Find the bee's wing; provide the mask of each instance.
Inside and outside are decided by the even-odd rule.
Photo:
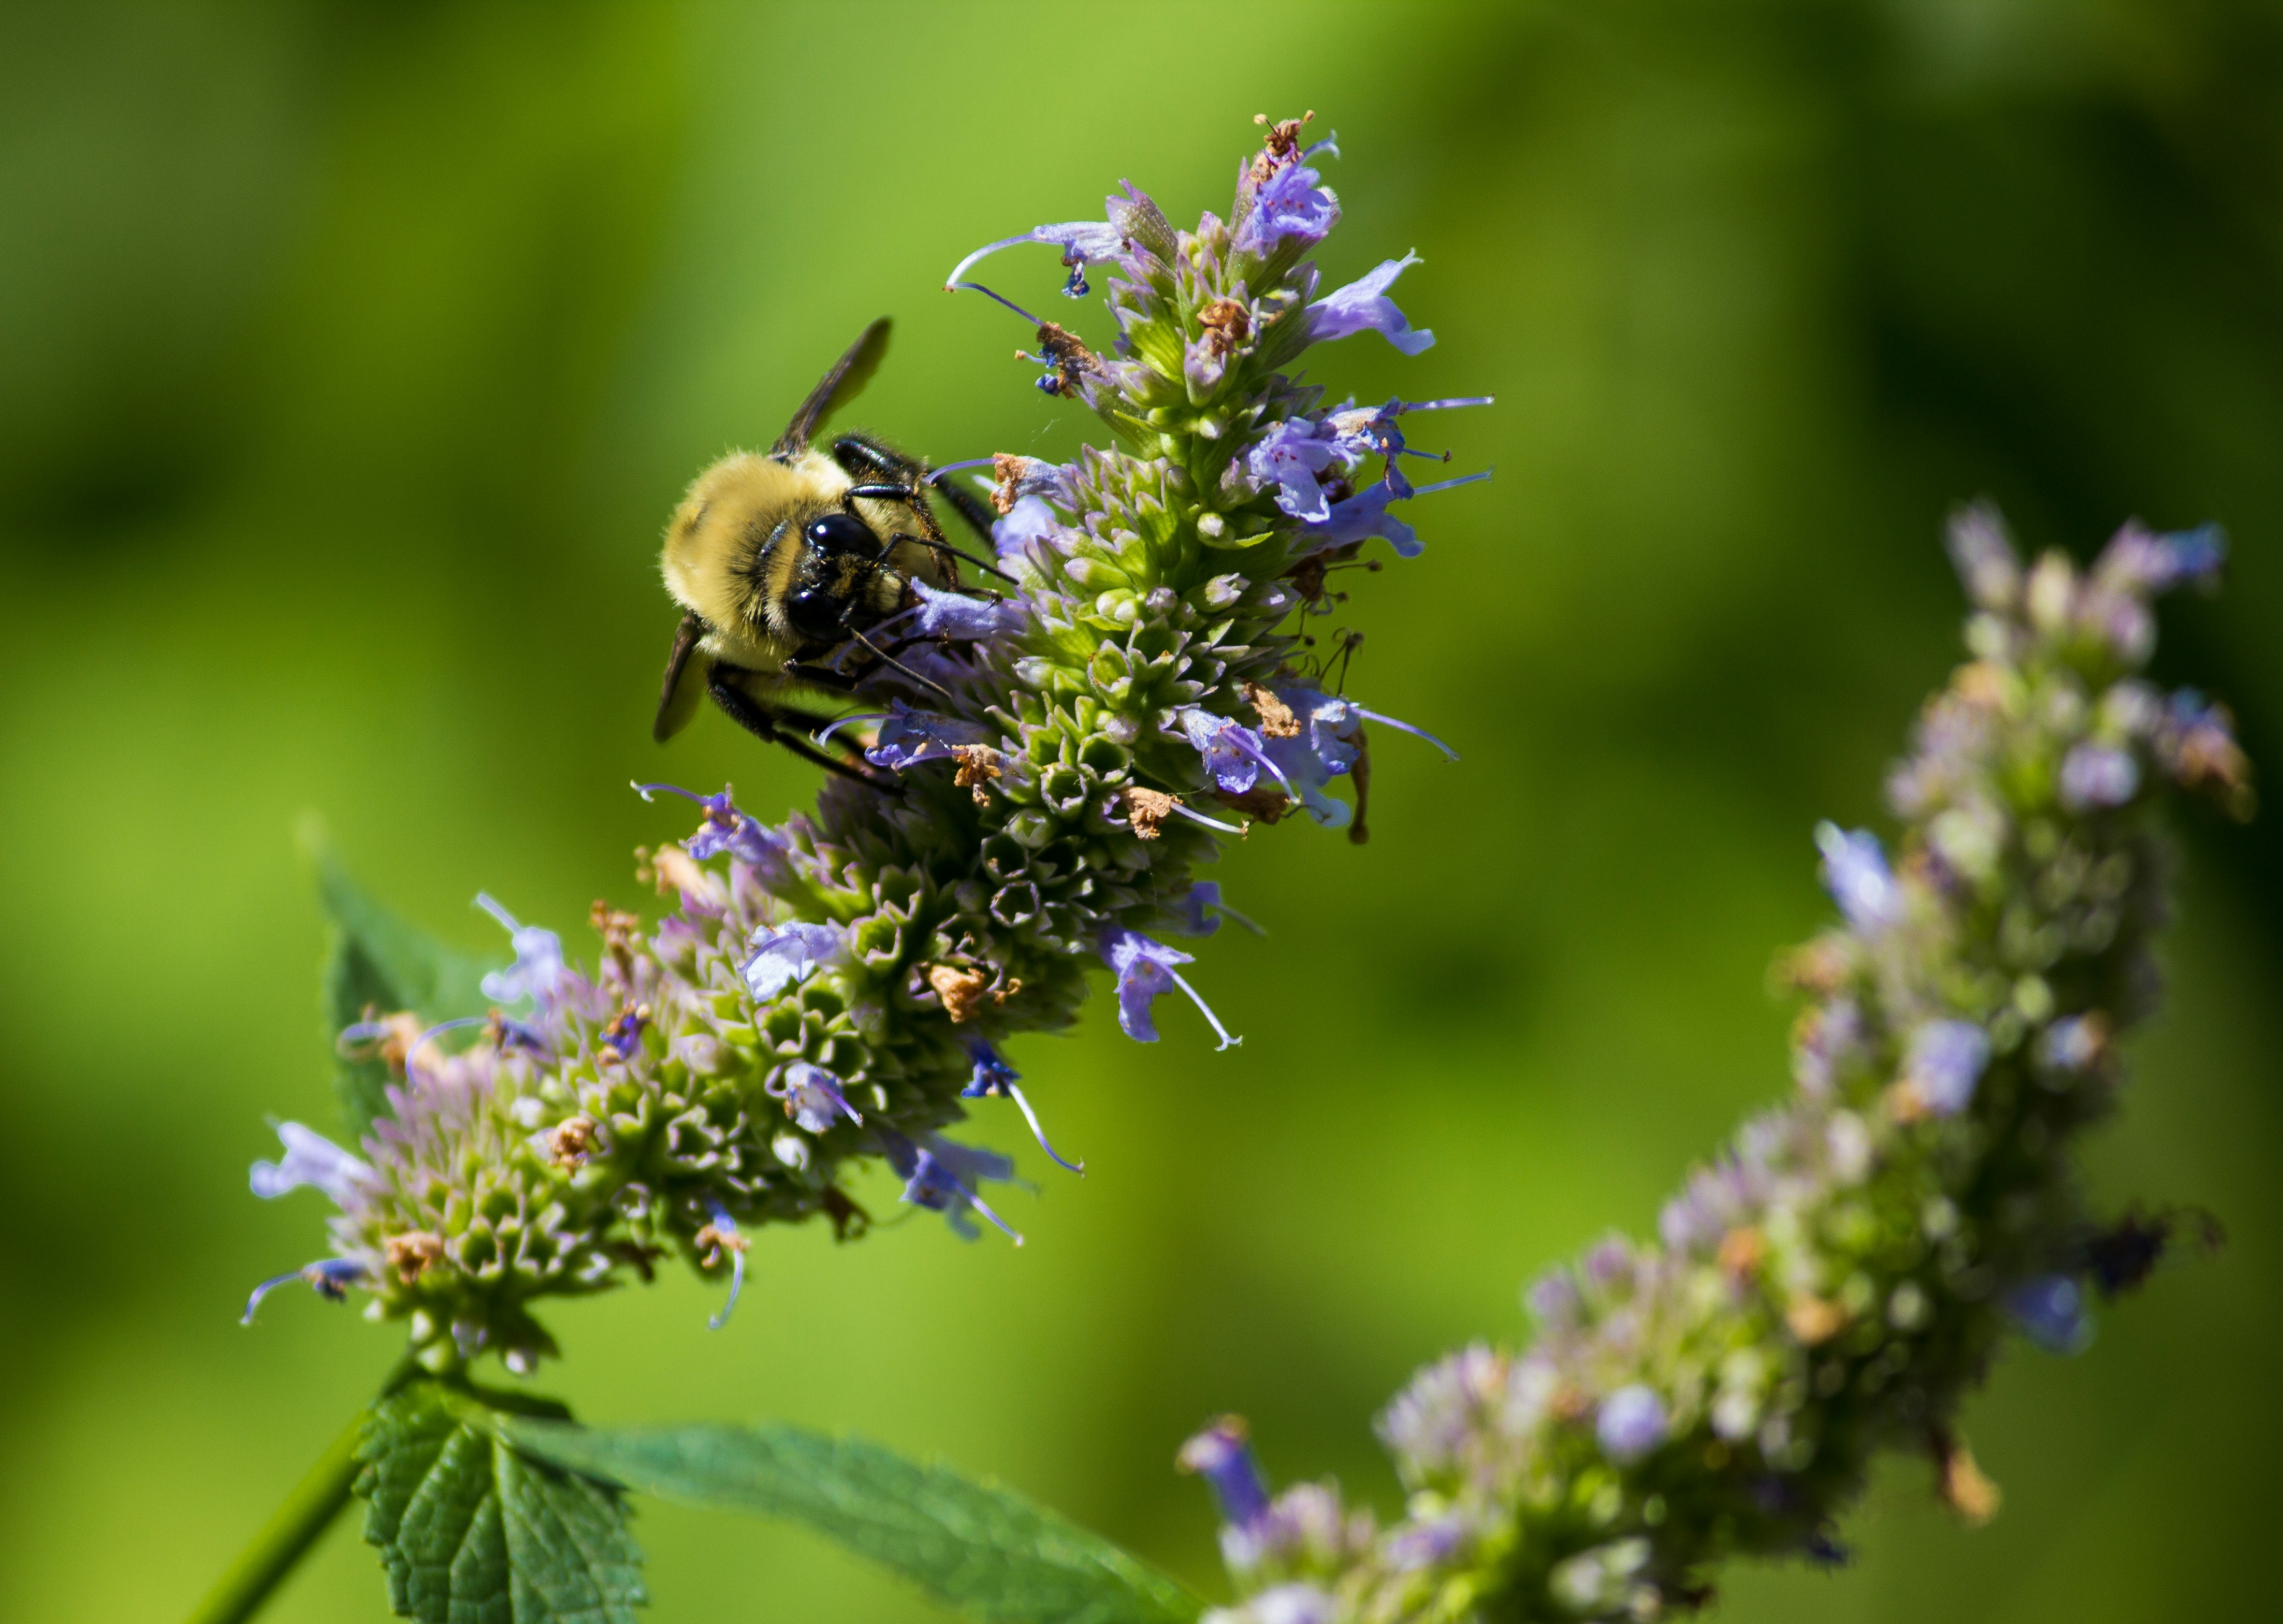
[[[868,383],[884,355],[890,337],[891,319],[884,316],[870,324],[804,401],[788,427],[772,449],[772,455],[783,456],[802,451],[831,413],[854,398]]]
[[[685,614],[676,633],[665,672],[659,704],[653,727],[654,738],[662,744],[685,727],[695,714],[706,687],[706,671],[710,662],[696,650],[706,629],[703,619],[693,612]]]

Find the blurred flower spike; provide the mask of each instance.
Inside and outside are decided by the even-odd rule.
[[[1821,824],[1812,840],[1839,923],[1786,960],[1786,977],[1812,1001],[1795,1030],[1795,1099],[1755,1119],[1664,1208],[1657,1245],[1610,1238],[1529,1290],[1539,1339],[1518,1355],[1473,1346],[1422,1370],[1380,1421],[1409,1497],[1406,1517],[1383,1528],[1325,1484],[1291,1487],[1223,1534],[1241,1597],[1212,1624],[1319,1624],[1469,1617],[1647,1620],[1703,1605],[1718,1562],[1737,1554],[1844,1560],[1830,1533],[1883,1448],[1926,1450],[1943,1500],[1969,1522],[1994,1516],[2000,1498],[1952,1427],[1958,1405],[2009,1333],[2060,1355],[2081,1352],[2093,1337],[2087,1294],[2137,1285],[2181,1231],[2209,1249],[2217,1226],[2173,1214],[2094,1220],[2061,1149],[2109,1110],[2122,1079],[2114,1039],[2149,1010],[2152,934],[2165,913],[2158,802],[2184,789],[2247,813],[2250,773],[2224,712],[2191,691],[2161,696],[2139,675],[2154,647],[2154,596],[2212,579],[2222,549],[2211,529],[2163,537],[2129,524],[2086,569],[2057,552],[2025,564],[1986,504],[1956,516],[1949,546],[1975,610],[1966,635],[1973,657],[1928,705],[1887,789],[1898,839]],[[1236,1443],[1208,1432],[1188,1448],[1231,1472]]]

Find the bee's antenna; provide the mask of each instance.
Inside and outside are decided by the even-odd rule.
[[[918,683],[940,693],[946,698],[955,699],[956,696],[942,684],[905,665],[872,641],[863,631],[852,631],[852,639],[861,643],[881,660]]]
[[[965,290],[981,293],[1015,313],[1035,328],[1043,325],[1039,319],[1012,301],[981,284],[970,282],[949,284],[946,291]]]

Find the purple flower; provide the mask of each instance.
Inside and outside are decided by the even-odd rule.
[[[1277,504],[1284,511],[1307,522],[1329,521],[1332,510],[1317,476],[1334,463],[1336,447],[1317,434],[1317,425],[1306,418],[1291,418],[1276,422],[1246,453],[1246,470],[1259,484],[1277,486]]]
[[[647,1005],[631,1005],[624,1010],[605,1029],[602,1042],[623,1060],[631,1060],[641,1046],[641,1035],[650,1018]]]
[[[1063,529],[1045,499],[1033,494],[1018,497],[1006,516],[994,522],[993,532],[995,554],[1001,561],[1032,556],[1033,550],[1049,545]]]
[[[1972,1102],[1979,1078],[1988,1064],[1991,1047],[1987,1033],[1977,1024],[1952,1019],[1922,1023],[1912,1035],[1905,1073],[1928,1113],[1937,1117],[1955,1116]]]
[[[1303,251],[1326,237],[1340,219],[1336,195],[1320,185],[1320,173],[1296,162],[1280,169],[1252,194],[1252,207],[1237,228],[1234,245],[1239,252],[1266,256],[1289,237],[1302,240]]]
[[[1304,1582],[1291,1582],[1269,1588],[1248,1598],[1240,1612],[1249,1615],[1253,1624],[1331,1624],[1339,1613],[1333,1597],[1317,1586]]]
[[[1387,1541],[1387,1558],[1390,1566],[1399,1572],[1412,1571],[1443,1564],[1462,1546],[1468,1531],[1465,1520],[1454,1514],[1406,1527]]]
[[[300,1123],[283,1120],[275,1127],[286,1152],[279,1162],[256,1161],[249,1176],[253,1194],[271,1200],[303,1185],[317,1189],[347,1212],[377,1180],[372,1168],[361,1159]]]
[[[970,1210],[979,1213],[1019,1246],[1024,1238],[1003,1222],[977,1194],[974,1186],[981,1181],[1009,1182],[1013,1178],[1013,1162],[997,1152],[961,1144],[931,1133],[917,1144],[893,1130],[883,1128],[876,1129],[892,1168],[908,1182],[901,1198],[903,1201],[944,1214],[952,1229],[964,1239],[974,1240],[978,1232],[967,1214]]]
[[[916,579],[908,583],[921,601],[908,627],[898,628],[907,635],[920,637],[945,637],[960,641],[980,641],[1023,628],[1025,617],[1019,604],[994,597],[980,597],[939,589]]]
[[[838,1079],[830,1073],[805,1061],[795,1061],[786,1066],[776,1081],[767,1086],[768,1093],[784,1102],[787,1113],[807,1132],[820,1134],[829,1130],[842,1117],[860,1126],[864,1119],[846,1100]]]
[[[1369,273],[1307,307],[1310,340],[1322,343],[1367,330],[1377,331],[1403,354],[1415,355],[1432,345],[1434,339],[1431,330],[1415,330],[1385,292],[1406,267],[1421,262],[1414,253],[1401,259],[1386,261]]]
[[[1970,597],[1981,608],[1998,613],[2010,613],[2015,605],[2022,585],[2022,568],[1998,511],[1985,501],[1956,510],[1948,525],[1945,540],[1952,561]]]
[[[1605,1454],[1618,1465],[1629,1464],[1659,1448],[1667,1437],[1669,1425],[1665,1406],[1657,1394],[1645,1385],[1634,1384],[1619,1388],[1601,1403],[1596,1423],[1596,1435]]]
[[[1229,1416],[1218,1418],[1206,1428],[1185,1441],[1176,1456],[1179,1469],[1202,1476],[1216,1496],[1225,1523],[1241,1527],[1255,1523],[1270,1510],[1266,1487],[1249,1445],[1245,1425],[1239,1417]]]
[[[1384,480],[1393,498],[1408,498],[1416,493],[1399,468],[1399,458],[1405,455],[1432,460],[1447,460],[1434,454],[1411,450],[1396,422],[1400,416],[1410,412],[1495,403],[1493,396],[1456,397],[1412,403],[1395,397],[1380,408],[1350,408],[1330,414],[1323,422],[1333,436],[1343,465],[1352,469],[1371,455],[1384,458]]]
[[[508,969],[486,974],[479,986],[486,997],[505,1004],[529,996],[542,1007],[551,1002],[566,971],[560,940],[555,933],[537,926],[524,926],[488,894],[478,894],[477,903],[509,931],[516,961]]]
[[[985,743],[989,735],[983,727],[908,707],[900,700],[894,700],[872,747],[865,752],[866,759],[875,766],[899,771],[921,761],[956,759],[957,747]]]
[[[1412,488],[1406,480],[1402,490],[1383,480],[1330,506],[1322,520],[1307,522],[1304,532],[1321,549],[1345,545],[1374,537],[1388,540],[1400,557],[1417,558],[1424,548],[1413,527],[1387,511],[1391,501],[1432,494],[1490,479],[1490,472],[1486,471]]]
[[[1071,270],[1063,291],[1071,297],[1080,297],[1091,291],[1084,275],[1085,266],[1116,259],[1124,251],[1125,238],[1119,229],[1104,222],[1089,221],[1046,225],[980,247],[959,262],[946,281],[947,291],[962,285],[968,270],[983,259],[1003,249],[1025,243],[1050,244],[1062,249],[1063,263]]]
[[[1242,794],[1252,789],[1263,767],[1281,780],[1282,774],[1268,753],[1260,734],[1250,728],[1194,706],[1183,707],[1176,714],[1180,728],[1192,747],[1198,751],[1218,789],[1231,794]]]
[[[2046,1351],[2065,1355],[2081,1352],[2092,1340],[2092,1326],[2084,1308],[2082,1289],[2072,1277],[2056,1273],[2034,1277],[2006,1290],[2000,1303],[2026,1336]]]
[[[1225,916],[1257,934],[1266,934],[1261,926],[1224,903],[1219,882],[1201,881],[1194,883],[1186,896],[1169,910],[1180,922],[1177,927],[1181,934],[1191,937],[1208,936],[1217,932]]]
[[[1843,832],[1827,820],[1816,826],[1815,841],[1823,856],[1821,879],[1851,926],[1866,936],[1877,934],[1901,918],[1902,896],[1876,837],[1866,831]]]
[[[845,949],[846,939],[836,925],[795,921],[778,927],[763,926],[755,932],[751,942],[756,950],[742,971],[749,991],[756,1003],[767,1001],[788,986],[797,986]]]
[[[2073,812],[2120,806],[2131,800],[2139,786],[2139,766],[2130,752],[2112,746],[2084,742],[2073,746],[2063,760],[2059,780],[2059,793],[2063,805]]]
[[[1058,1165],[1082,1176],[1085,1170],[1083,1160],[1073,1162],[1062,1157],[1052,1146],[1032,1105],[1019,1087],[1019,1075],[990,1042],[978,1036],[968,1038],[966,1045],[972,1066],[970,1084],[962,1090],[962,1097],[1005,1097],[1012,1099],[1022,1113],[1042,1152]]]
[[[2186,582],[2207,582],[2217,576],[2225,557],[2225,534],[2218,526],[2210,523],[2186,532],[2157,535],[2133,520],[2121,528],[2095,563],[2092,573],[2101,586],[2141,596],[2164,592]]]
[[[633,785],[634,789],[648,802],[659,792],[673,793],[695,802],[705,818],[697,832],[685,843],[689,856],[702,863],[725,852],[751,866],[766,869],[781,861],[786,845],[783,837],[735,807],[729,785],[716,796],[703,796],[670,784]]]
[[[1158,1041],[1151,1008],[1154,997],[1178,988],[1197,1006],[1219,1037],[1220,1050],[1238,1044],[1243,1040],[1231,1036],[1200,995],[1175,972],[1174,965],[1193,962],[1193,956],[1112,923],[1104,925],[1098,950],[1115,974],[1121,1028],[1131,1037],[1148,1043]]]
[[[732,1262],[732,1277],[729,1295],[721,1311],[708,1318],[708,1330],[718,1331],[725,1325],[738,1301],[745,1277],[748,1241],[742,1236],[736,1220],[718,1199],[710,1201],[709,1223],[692,1238],[704,1267],[712,1268],[722,1252],[728,1252]]]
[[[2097,1016],[2069,1016],[2056,1020],[2042,1034],[2038,1044],[2039,1059],[2049,1068],[2069,1072],[2084,1072],[2096,1063],[2106,1046],[2106,1022]]]
[[[240,1324],[251,1324],[262,1300],[274,1290],[285,1284],[298,1280],[308,1284],[319,1296],[332,1302],[344,1300],[347,1287],[363,1284],[368,1276],[364,1265],[352,1259],[335,1258],[319,1261],[262,1282],[251,1293],[241,1317]]]

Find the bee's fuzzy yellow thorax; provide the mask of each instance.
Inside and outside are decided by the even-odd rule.
[[[752,452],[733,452],[697,476],[669,521],[661,554],[661,572],[670,593],[685,608],[702,616],[711,629],[711,652],[722,660],[762,669],[773,668],[791,653],[788,633],[767,607],[780,598],[799,559],[799,528],[810,517],[836,509],[852,480],[831,458],[810,449],[784,461]]]

